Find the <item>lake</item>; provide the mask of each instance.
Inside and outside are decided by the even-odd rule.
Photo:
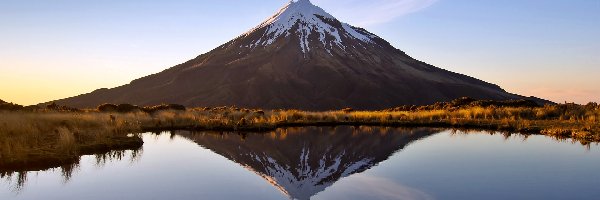
[[[284,128],[268,133],[199,132],[180,131],[141,134],[145,142],[141,150],[117,151],[102,155],[82,156],[79,163],[45,171],[5,175],[0,181],[0,199],[65,199],[92,200],[99,199],[262,199],[416,199],[598,199],[600,195],[600,147],[596,144],[583,145],[569,140],[559,140],[549,137],[479,131],[462,131],[428,128],[410,128],[358,127],[327,127]]]

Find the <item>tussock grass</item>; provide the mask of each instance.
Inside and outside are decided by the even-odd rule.
[[[136,114],[124,114],[122,120],[110,121],[109,114],[104,114],[92,112],[59,112],[49,111],[47,112],[0,112],[0,171],[6,171],[18,169],[29,169],[33,170],[56,166],[60,166],[77,160],[80,155],[113,150],[114,149],[128,149],[139,148],[143,141],[138,137],[127,137],[127,133],[139,131],[139,125],[125,120]]]
[[[378,111],[355,111],[347,109],[337,111],[315,112],[295,110],[271,110],[267,111],[242,109],[233,107],[205,108],[182,111],[162,111],[150,116],[152,119],[140,120],[142,130],[181,129],[224,130],[271,130],[278,127],[297,126],[332,125],[420,126],[476,128],[520,132],[573,138],[585,142],[600,142],[600,107],[595,104],[582,105],[568,104],[559,104],[540,107],[521,107],[471,106],[436,109],[417,109],[405,111],[388,110]]]
[[[379,111],[356,111],[350,108],[336,111],[315,112],[296,110],[262,110],[231,107],[201,108],[187,109],[175,106],[146,107],[150,112],[135,108],[130,112],[123,112],[114,106],[103,106],[104,110],[89,110],[49,109],[34,111],[0,112],[0,171],[27,166],[39,167],[49,165],[55,166],[75,160],[80,155],[115,149],[141,147],[141,138],[126,136],[131,133],[179,129],[233,131],[269,131],[281,127],[306,126],[364,125],[383,126],[413,126],[436,127],[471,128],[547,135],[558,138],[572,138],[583,143],[600,142],[600,105],[593,103],[585,105],[565,104],[537,106],[521,101],[498,103],[487,101],[462,101],[426,106],[408,106]]]

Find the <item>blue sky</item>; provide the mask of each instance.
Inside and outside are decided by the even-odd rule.
[[[119,86],[139,77],[158,72],[206,52],[254,27],[274,13],[288,1],[281,0],[246,1],[190,0],[151,1],[133,0],[124,1],[110,0],[87,1],[75,0],[0,0],[0,99],[23,104],[32,104],[89,92],[98,88]],[[479,78],[499,85],[508,91],[525,95],[533,95],[559,102],[566,101],[584,102],[600,100],[600,20],[600,0],[479,0],[350,0],[341,2],[336,0],[311,0],[343,21],[366,28],[415,58],[446,69]]]

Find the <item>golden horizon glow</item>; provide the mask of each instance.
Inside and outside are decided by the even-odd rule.
[[[0,76],[0,99],[23,105],[31,105],[88,93],[100,88],[111,88],[126,84],[135,79],[158,72],[207,52],[247,31],[271,15],[286,2],[278,0],[228,2],[203,0],[193,1],[157,1],[149,2],[133,0],[129,1],[112,1],[101,4],[89,1],[39,2],[34,5],[25,1],[6,1],[0,8]],[[557,102],[573,102],[582,104],[600,101],[600,39],[600,29],[598,25],[600,1],[547,1],[543,3],[508,0],[500,4],[472,1],[402,1],[403,12],[389,14],[380,10],[401,5],[396,1],[353,1],[312,0],[348,24],[366,24],[365,28],[387,40],[394,46],[417,59],[447,70],[471,76],[500,86],[509,92],[527,96],[533,96]]]

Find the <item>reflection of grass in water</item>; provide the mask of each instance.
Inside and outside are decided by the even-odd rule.
[[[461,128],[457,129],[450,129],[450,136],[467,136],[475,134],[498,135],[502,135],[504,140],[518,139],[525,142],[533,135],[529,134],[524,134],[507,131],[482,130],[480,129],[468,129]],[[545,135],[555,141],[563,143],[578,144],[583,145],[587,150],[591,150],[592,144],[591,142],[583,142],[579,140],[572,138],[557,136],[549,135]],[[600,145],[598,142],[595,142],[595,145]]]
[[[78,159],[77,161],[72,163],[63,165],[59,167],[45,170],[42,172],[30,172],[26,171],[10,172],[0,172],[0,180],[6,183],[14,193],[18,193],[23,190],[28,180],[29,173],[59,172],[60,172],[62,178],[64,183],[67,183],[72,178],[74,173],[79,169],[80,165],[80,160]],[[140,159],[142,152],[142,148],[135,150],[121,150],[111,151],[106,153],[93,155],[96,159],[95,166],[99,168],[105,166],[107,163],[120,161],[126,158],[132,163]]]
[[[141,157],[143,153],[143,148],[138,148],[140,149],[133,150],[129,150],[111,151],[107,153],[102,153],[93,155],[95,160],[95,166],[99,168],[106,166],[106,164],[112,162],[116,161],[120,161],[128,157],[130,165],[131,164],[136,163]]]
[[[27,172],[0,172],[0,179],[8,184],[10,188],[13,192],[18,193],[21,191],[25,184],[27,180]]]

